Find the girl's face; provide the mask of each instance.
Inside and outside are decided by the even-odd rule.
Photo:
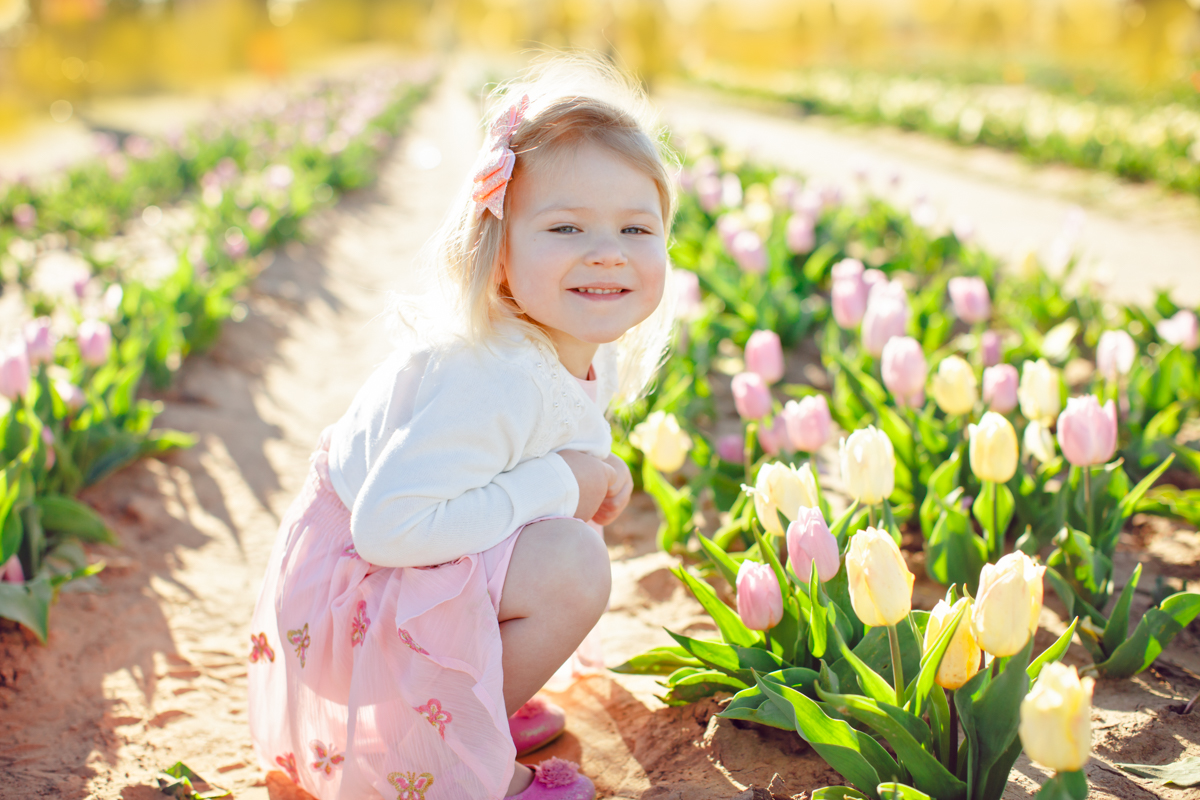
[[[583,378],[599,344],[611,342],[652,314],[662,298],[666,268],[666,232],[655,181],[607,149],[587,143],[554,158],[539,169],[524,173],[510,185],[509,216],[506,245],[501,255],[503,273],[513,296],[527,315],[545,327],[566,369]]]

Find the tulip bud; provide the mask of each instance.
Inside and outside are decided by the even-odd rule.
[[[983,332],[980,338],[981,361],[985,367],[993,366],[999,363],[1001,358],[1001,339],[998,333],[991,330]]]
[[[24,340],[19,340],[8,345],[0,354],[0,394],[12,401],[28,393],[30,382],[30,365]]]
[[[818,580],[823,583],[835,576],[840,568],[840,559],[837,541],[830,531],[819,509],[815,508],[800,507],[797,517],[788,527],[786,537],[788,556],[796,575],[805,583],[810,579],[813,561],[817,566]]]
[[[901,621],[911,610],[911,596],[915,577],[908,568],[895,542],[888,533],[869,526],[851,538],[846,557],[846,567],[852,607],[861,621],[869,627],[891,626]]]
[[[895,468],[894,450],[889,438],[881,431],[872,426],[852,432],[848,439],[842,439],[840,445],[840,456],[842,480],[849,495],[865,505],[878,505],[894,492]]]
[[[1080,678],[1075,668],[1066,666],[1060,662],[1052,662],[1043,667],[1035,684],[1020,705],[1019,737],[1024,750],[1032,761],[1057,772],[1072,772],[1081,770],[1089,759],[1091,750],[1091,707],[1094,681],[1091,677]]]
[[[25,577],[18,556],[14,554],[9,559],[4,565],[0,574],[0,580],[12,583],[24,583]]]
[[[1007,657],[1020,652],[1036,628],[1042,606],[1043,594],[1042,577],[1046,567],[1036,565],[1026,554],[1018,551],[1001,557],[996,564],[985,564],[981,571],[978,592],[971,618],[975,635],[982,649],[996,657]]]
[[[746,370],[757,373],[769,384],[775,383],[782,379],[784,372],[784,357],[779,336],[771,330],[758,330],[751,334],[745,349]]]
[[[695,184],[698,201],[704,211],[709,214],[713,214],[720,206],[721,201],[722,187],[720,178],[715,175],[704,174],[698,177]]]
[[[727,251],[733,256],[733,243],[737,234],[744,230],[749,229],[749,222],[743,213],[739,211],[732,211],[721,215],[716,221],[716,227],[719,235]]]
[[[1026,427],[1023,437],[1023,442],[1026,452],[1042,464],[1048,463],[1056,457],[1057,451],[1055,447],[1054,438],[1048,428],[1038,421],[1031,421]]]
[[[50,470],[54,465],[56,461],[55,438],[52,431],[47,427],[43,427],[41,431],[41,438],[46,448],[45,469]]]
[[[770,392],[762,376],[754,372],[743,372],[734,376],[731,383],[731,387],[737,411],[742,418],[748,420],[760,419],[770,413],[772,404]]]
[[[789,252],[796,254],[804,254],[812,251],[815,245],[815,228],[813,220],[805,214],[798,213],[792,215],[786,223],[785,240]]]
[[[692,446],[692,441],[689,435],[681,429],[674,415],[660,410],[651,413],[645,420],[634,427],[629,436],[630,443],[642,451],[653,467],[661,472],[668,473],[676,471],[684,464],[688,452]]]
[[[939,407],[947,414],[956,415],[968,414],[972,411],[978,398],[977,383],[973,369],[965,360],[958,356],[952,355],[942,360],[932,381],[931,392]]]
[[[813,453],[828,441],[831,433],[832,423],[830,411],[825,396],[820,394],[807,396],[798,401],[790,400],[784,405],[783,415],[788,435],[792,448],[797,451]]]
[[[57,378],[54,382],[55,391],[70,411],[78,411],[83,405],[85,401],[85,397],[81,389],[65,379]]]
[[[57,339],[54,335],[51,328],[51,321],[49,317],[40,317],[26,323],[23,330],[28,358],[31,364],[51,363],[54,358],[54,349]]]
[[[1115,407],[1111,399],[1101,406],[1094,395],[1068,398],[1066,409],[1058,417],[1057,438],[1064,455],[1071,464],[1082,467],[1104,464],[1111,460],[1115,452],[1117,436],[1117,421]]]
[[[82,361],[91,366],[99,366],[107,361],[112,338],[110,326],[104,322],[90,319],[79,324],[77,336]]]
[[[736,591],[737,611],[746,627],[753,630],[767,630],[780,622],[783,615],[783,600],[780,586],[773,568],[768,565],[747,560],[741,563],[736,580]]]
[[[817,487],[810,467],[807,463],[797,469],[778,462],[764,464],[759,470],[753,492],[757,517],[766,531],[779,536],[785,535],[776,512],[782,513],[788,520],[795,520],[801,507],[810,508],[819,507]]]
[[[744,440],[742,436],[735,434],[731,434],[718,437],[716,444],[716,450],[719,457],[723,460],[733,463],[741,463],[744,459]]]
[[[982,481],[990,481],[996,483],[1005,483],[1011,479],[1016,471],[1019,454],[1016,433],[1008,419],[998,413],[990,411],[984,414],[979,424],[969,425],[969,455],[972,472]]]
[[[985,368],[983,375],[983,400],[991,410],[1001,414],[1006,414],[1012,411],[1018,405],[1018,386],[1019,378],[1017,370],[1014,366],[1007,364],[998,364]]]
[[[1053,424],[1061,409],[1059,372],[1043,358],[1036,361],[1026,361],[1023,366],[1018,393],[1021,412],[1029,420],[1036,420],[1047,426]]]
[[[899,298],[890,291],[880,290],[877,286],[870,291],[866,312],[862,320],[862,343],[867,352],[877,358],[881,356],[884,346],[890,338],[905,335],[910,311],[906,298]]]
[[[737,233],[733,240],[730,250],[735,261],[743,271],[756,274],[761,274],[767,270],[767,254],[762,240],[757,232],[750,230],[744,230]]]
[[[924,390],[928,371],[927,362],[921,346],[914,338],[906,336],[897,336],[889,340],[884,346],[882,353],[882,376],[884,384],[893,395],[898,405],[902,407],[921,407],[924,403]]]
[[[831,302],[834,318],[838,325],[844,329],[851,329],[857,326],[862,319],[867,308],[868,287],[863,279],[864,269],[862,263],[856,259],[844,259],[832,267],[832,279]]]
[[[957,277],[949,279],[948,288],[956,315],[965,322],[972,324],[984,321],[989,317],[991,310],[990,298],[987,286],[983,279],[978,277]]]
[[[1137,347],[1131,336],[1127,332],[1123,331],[1105,331],[1101,336],[1097,345],[1096,352],[1097,369],[1104,378],[1115,382],[1121,375],[1128,374],[1137,355]]]
[[[763,421],[760,425],[758,431],[758,441],[763,450],[767,455],[776,456],[789,445],[785,419],[781,413],[773,419]]]
[[[929,652],[951,618],[964,606],[968,608],[960,620],[939,664],[935,679],[939,686],[952,691],[957,690],[974,676],[980,669],[981,650],[971,627],[971,600],[963,596],[952,606],[940,599],[930,613],[925,631],[923,652]]]
[[[676,268],[671,273],[671,279],[675,293],[675,314],[677,319],[690,320],[699,316],[702,308],[702,298],[697,275],[689,270]]]
[[[1160,321],[1156,326],[1157,334],[1167,343],[1173,345],[1177,344],[1186,350],[1195,350],[1200,344],[1200,326],[1195,313],[1189,310],[1180,310],[1175,315],[1168,319]]]

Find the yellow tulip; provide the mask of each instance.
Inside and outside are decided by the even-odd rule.
[[[884,501],[894,491],[895,469],[895,459],[893,446],[887,435],[872,426],[855,431],[848,439],[842,439],[840,446],[840,456],[842,480],[849,495],[865,505],[876,505]]]
[[[846,567],[852,606],[856,614],[863,623],[873,628],[898,624],[911,610],[912,589],[915,577],[909,570],[895,542],[888,533],[872,527],[868,528],[853,535],[846,557]]]
[[[1024,447],[1027,453],[1041,463],[1048,463],[1056,457],[1057,453],[1054,438],[1047,427],[1037,420],[1028,423],[1023,436]]]
[[[692,445],[692,440],[686,432],[682,431],[675,416],[660,410],[652,413],[645,420],[634,427],[629,436],[629,442],[642,451],[656,470],[667,473],[676,471],[682,466]]]
[[[995,412],[988,411],[984,414],[979,424],[969,425],[969,454],[972,471],[982,481],[1005,483],[1012,478],[1016,471],[1018,461],[1019,451],[1015,430],[1007,418]]]
[[[952,355],[942,360],[932,380],[931,393],[939,407],[947,414],[956,415],[968,414],[973,410],[978,398],[978,383],[973,369],[965,360],[958,356]]]
[[[776,512],[781,512],[789,521],[796,519],[799,507],[814,508],[819,507],[817,487],[810,465],[806,463],[797,469],[780,462],[764,464],[759,470],[753,494],[757,516],[764,529],[773,534],[783,537],[784,531]]]
[[[1020,709],[1019,737],[1026,754],[1035,762],[1058,772],[1071,772],[1081,770],[1088,760],[1091,752],[1091,704],[1094,682],[1091,678],[1080,679],[1075,668],[1056,662],[1045,665],[1040,673],[1037,681],[1022,702]]]
[[[939,601],[930,613],[924,637],[924,651],[928,652],[942,632],[948,620],[964,606],[968,609],[960,620],[940,662],[935,680],[938,685],[949,690],[957,690],[974,676],[980,668],[981,649],[971,628],[970,611],[970,600],[963,596],[952,607],[943,600]]]
[[[1021,552],[1015,552],[1002,557],[996,564],[986,564],[981,571],[978,594],[975,601],[971,620],[975,636],[983,650],[996,657],[1007,657],[1020,652],[1036,628],[1043,601],[1043,581],[1044,566],[1036,566],[1028,556]]]
[[[1053,425],[1061,409],[1060,382],[1058,370],[1053,367],[1043,358],[1033,362],[1027,361],[1023,366],[1018,391],[1018,398],[1022,414],[1030,421],[1036,421],[1046,426]]]

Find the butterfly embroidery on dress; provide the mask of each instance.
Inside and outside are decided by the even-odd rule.
[[[402,628],[398,628],[398,632],[399,636],[403,643],[413,650],[422,654],[429,655],[428,651],[417,644],[409,632]]]
[[[250,663],[256,663],[261,659],[265,659],[266,661],[273,662],[275,657],[274,651],[270,646],[267,640],[266,632],[258,634],[251,634],[252,650],[249,656]]]
[[[294,754],[289,752],[284,756],[277,756],[274,761],[285,770],[294,783],[299,784],[299,775]]]
[[[399,792],[396,800],[425,800],[425,792],[434,784],[434,776],[428,772],[418,775],[414,772],[393,772],[388,775],[388,780]]]
[[[323,774],[327,778],[331,776],[334,768],[340,766],[344,760],[344,754],[337,753],[332,743],[327,747],[319,740],[314,740],[309,743],[313,753],[312,769]]]
[[[442,739],[444,740],[445,725],[453,720],[450,713],[444,710],[441,703],[436,699],[430,699],[426,704],[415,708],[415,710],[422,714],[431,725],[437,729]]]
[[[348,557],[352,559],[361,559],[353,543],[352,543],[343,548],[343,555]]]
[[[370,620],[366,614],[366,601],[359,601],[355,618],[351,621],[351,641],[352,647],[363,643],[370,624]]]
[[[301,668],[305,667],[306,651],[310,644],[310,638],[308,630],[308,623],[305,623],[301,629],[287,631],[288,640],[295,648],[297,657],[299,658]]]

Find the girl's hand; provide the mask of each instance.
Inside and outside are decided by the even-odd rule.
[[[625,461],[616,455],[610,454],[604,461],[612,470],[612,476],[604,499],[591,520],[600,525],[606,525],[616,520],[629,503],[634,485],[630,471]]]
[[[576,510],[573,516],[584,521],[592,520],[606,498],[617,478],[614,468],[605,461],[579,451],[563,450],[558,452],[573,473],[579,486],[579,499]]]

